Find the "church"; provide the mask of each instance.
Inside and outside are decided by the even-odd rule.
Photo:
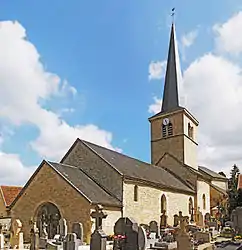
[[[151,221],[156,221],[159,225],[161,214],[167,214],[167,223],[173,227],[174,215],[181,211],[183,215],[191,217],[199,211],[204,215],[211,212],[211,208],[215,206],[226,195],[227,179],[211,170],[198,164],[197,157],[198,146],[197,137],[198,120],[184,107],[180,106],[178,88],[180,70],[174,24],[172,23],[162,104],[160,112],[149,118],[151,139],[151,163],[147,163],[78,138],[66,153],[60,162],[43,161],[15,198],[7,208],[9,216],[13,219],[21,219],[25,240],[28,240],[30,228],[30,220],[35,220],[41,229],[41,219],[45,214],[48,234],[51,239],[57,232],[57,226],[60,218],[65,218],[70,229],[73,222],[82,222],[84,231],[84,240],[89,243],[91,233],[95,225],[90,215],[97,204],[101,204],[108,215],[103,222],[103,230],[108,234],[113,234],[114,223],[121,217],[131,217],[141,224],[147,224]]]

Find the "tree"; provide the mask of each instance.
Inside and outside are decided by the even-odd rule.
[[[237,202],[237,206],[238,206],[242,207],[242,189],[239,189],[238,192]]]
[[[230,216],[232,211],[232,210],[236,208],[237,207],[238,199],[238,192],[237,188],[238,182],[238,177],[240,173],[239,169],[236,164],[234,164],[230,173],[230,177],[228,181],[228,211]]]

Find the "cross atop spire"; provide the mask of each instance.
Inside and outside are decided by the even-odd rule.
[[[181,72],[179,58],[177,44],[175,31],[175,27],[174,20],[172,23],[170,37],[169,49],[167,63],[166,71],[164,88],[163,95],[163,100],[162,105],[161,112],[167,112],[172,111],[180,107],[179,104],[178,89],[179,81],[181,81]],[[172,11],[172,15],[174,15],[174,11],[175,9],[173,7]]]

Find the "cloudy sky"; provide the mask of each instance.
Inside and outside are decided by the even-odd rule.
[[[148,117],[159,110],[162,94],[171,20],[170,13],[172,7],[176,7],[176,28],[180,57],[184,80],[181,94],[184,98],[187,107],[200,122],[199,129],[199,163],[215,170],[227,172],[234,163],[242,165],[242,64],[240,59],[242,50],[242,5],[239,0],[222,0],[204,1],[184,0],[162,1],[158,0],[120,1],[107,0],[97,1],[82,1],[46,0],[38,1],[22,0],[1,2],[0,14],[1,18],[0,25],[0,184],[23,184],[43,159],[59,161],[77,137],[114,149],[146,161],[150,161],[150,139]]]

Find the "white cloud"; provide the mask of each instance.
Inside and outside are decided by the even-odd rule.
[[[112,142],[112,134],[91,124],[77,126],[73,127],[69,125],[63,120],[57,114],[42,107],[41,104],[47,100],[54,97],[58,98],[77,94],[77,90],[66,81],[62,81],[57,75],[47,71],[44,67],[40,60],[40,56],[34,45],[27,40],[25,28],[18,22],[5,21],[0,23],[0,80],[1,84],[0,99],[0,118],[17,126],[29,124],[33,125],[38,128],[40,133],[37,139],[31,143],[32,147],[42,156],[54,159],[59,159],[77,137],[83,138],[113,149]],[[1,174],[0,182],[7,180],[7,176],[13,180],[19,181],[27,179],[30,168],[25,167],[17,155],[7,154],[0,151],[0,167],[5,168],[6,176]],[[9,160],[8,164],[5,163]]]
[[[242,67],[224,56],[223,54],[216,54],[213,52],[208,52],[192,62],[184,72],[184,78],[182,92],[180,95],[185,96],[186,102],[186,106],[195,116],[200,122],[198,131],[199,147],[199,163],[209,167],[217,171],[223,170],[228,174],[233,164],[237,164],[242,167],[242,115],[241,111],[242,101]],[[234,34],[239,32],[234,32],[237,26],[237,22],[233,22],[242,14],[239,14],[234,16],[224,24],[220,25],[219,33],[217,33],[216,40],[224,44],[224,48],[228,52],[240,51],[239,44],[235,50],[236,45],[234,41]]]
[[[238,12],[238,13],[231,17],[227,22],[220,24],[218,24],[214,25],[213,29],[217,37],[216,36],[215,43],[217,48],[219,52],[224,52],[236,55],[242,52],[242,37],[241,33],[242,27],[242,12]]]
[[[197,30],[193,30],[193,31],[188,32],[190,33],[184,34],[181,38],[181,43],[183,47],[188,47],[192,46],[192,45],[195,41],[196,37],[197,39],[198,32]]]
[[[150,113],[155,114],[161,111],[162,101],[163,100],[156,97],[152,98],[154,99],[154,103],[149,106],[148,111]]]
[[[152,61],[149,65],[149,80],[162,79],[165,75],[166,66],[167,62],[165,61]]]

